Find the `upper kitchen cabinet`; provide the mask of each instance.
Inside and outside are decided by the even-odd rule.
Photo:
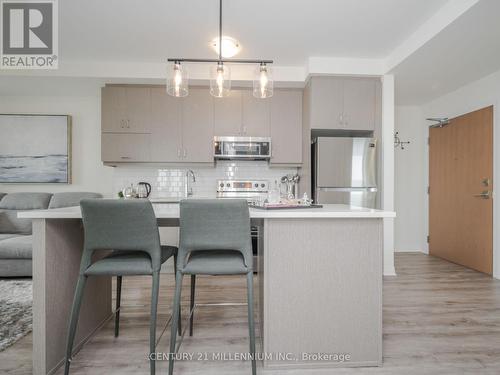
[[[149,133],[149,125],[151,121],[151,89],[146,87],[116,86],[107,86],[102,89],[102,104],[101,108],[102,116],[102,131],[113,133]]]
[[[343,122],[343,128],[351,130],[375,130],[376,96],[376,79],[351,78],[347,78],[343,80],[344,94],[344,106],[342,122]]]
[[[312,77],[308,85],[309,94],[310,124],[312,129],[357,130],[372,131],[375,129],[376,107],[376,79],[372,78],[351,78],[329,77]]]
[[[214,163],[213,148],[214,126],[214,103],[217,99],[212,97],[209,93],[207,89],[199,89],[191,88],[188,96],[182,99],[182,162],[197,163]]]
[[[101,144],[101,157],[103,162],[108,163],[124,163],[147,162],[151,162],[151,153],[150,134],[117,133],[102,133]]]
[[[273,97],[269,98],[270,108],[270,127],[272,154],[270,163],[281,165],[285,164],[298,165],[302,163],[302,90],[275,90]]]
[[[221,98],[214,98],[214,114],[215,136],[240,136],[242,128],[242,93],[238,90],[230,90],[229,96]]]
[[[263,137],[268,137],[270,134],[270,100],[266,99],[254,98],[252,90],[241,91],[242,97],[242,121],[241,134],[242,136]]]
[[[232,89],[228,97],[220,98],[214,98],[214,123],[216,136],[241,136],[268,137],[270,133],[270,109],[269,100],[254,98],[251,90],[243,89]]]
[[[165,88],[155,87],[151,89],[152,108],[150,129],[153,136],[151,140],[151,160],[154,162],[175,162],[182,161],[182,137],[181,112],[182,98],[173,97],[167,94]]]
[[[311,129],[336,129],[342,127],[343,99],[343,80],[331,77],[311,77],[309,84],[309,108]]]

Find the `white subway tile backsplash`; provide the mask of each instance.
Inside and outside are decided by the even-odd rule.
[[[279,180],[284,175],[297,173],[297,168],[270,168],[267,162],[263,161],[218,161],[214,168],[189,168],[194,171],[196,178],[196,182],[191,184],[193,191],[195,197],[215,197],[216,193],[216,181],[220,179],[258,179],[267,180],[272,183],[275,180]],[[184,176],[187,168],[124,167],[118,167],[114,169],[113,184],[113,190],[116,194],[125,187],[131,184],[136,184],[141,181],[148,182],[152,185],[152,198],[182,198],[184,194]]]

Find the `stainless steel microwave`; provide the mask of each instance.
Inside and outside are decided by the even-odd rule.
[[[258,160],[265,160],[270,158],[271,154],[271,138],[265,137],[214,137],[214,155],[215,159],[220,159],[233,160],[237,159]]]

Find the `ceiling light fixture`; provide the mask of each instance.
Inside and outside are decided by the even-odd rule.
[[[188,96],[188,77],[187,70],[181,64],[185,62],[190,63],[216,63],[217,65],[212,67],[210,71],[210,94],[217,98],[221,98],[229,95],[231,87],[230,68],[227,64],[235,63],[246,64],[259,64],[259,68],[254,79],[254,84],[253,95],[258,98],[267,98],[273,96],[273,82],[270,68],[266,64],[272,64],[273,60],[237,59],[230,59],[223,56],[222,16],[222,0],[219,0],[219,25],[218,50],[218,59],[169,58],[168,61],[172,65],[168,67],[167,78],[167,94],[177,97]]]
[[[241,48],[240,43],[235,39],[231,37],[227,36],[222,36],[222,52],[221,54],[223,58],[230,58],[234,56],[240,52]],[[219,37],[212,39],[211,46],[218,55],[219,52]]]

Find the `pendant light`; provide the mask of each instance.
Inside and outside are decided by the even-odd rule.
[[[269,67],[265,63],[261,63],[259,67],[256,70],[255,76],[253,82],[253,96],[257,98],[268,98],[273,96],[273,81],[271,71]]]
[[[211,67],[210,72],[210,94],[215,97],[220,98],[228,96],[230,92],[231,87],[230,72],[230,68],[226,65],[220,62],[215,66]]]
[[[175,97],[183,97],[187,96],[189,92],[188,85],[188,73],[186,67],[181,65],[180,61],[174,61],[172,65],[167,72],[167,82],[166,89],[168,94]]]
[[[171,58],[167,61],[172,63],[167,73],[167,93],[172,96],[181,97],[188,95],[188,76],[185,67],[180,64],[184,62],[197,63],[217,63],[210,68],[210,94],[218,99],[230,95],[231,85],[231,77],[230,68],[227,64],[237,63],[240,64],[259,64],[254,82],[253,95],[258,98],[270,98],[273,94],[273,81],[271,76],[271,72],[267,64],[273,64],[272,60],[233,59],[223,58],[222,53],[223,36],[222,35],[222,0],[219,0],[219,26],[218,49],[218,59]]]

